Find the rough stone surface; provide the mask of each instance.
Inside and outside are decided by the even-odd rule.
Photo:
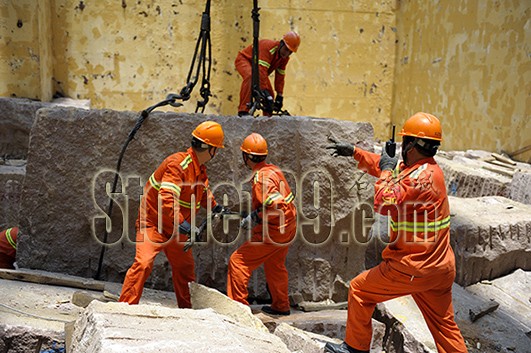
[[[513,177],[511,181],[510,188],[510,199],[526,204],[531,204],[531,172],[516,172]]]
[[[281,323],[275,328],[274,334],[280,338],[292,352],[309,353],[322,353],[326,342],[340,343],[342,341],[338,339],[332,339],[328,337],[304,331],[294,327],[285,323]]]
[[[123,303],[102,303],[94,301],[87,308],[75,324],[70,352],[75,353],[117,352],[140,352],[144,353],[165,352],[194,353],[205,352],[241,352],[287,353],[291,352],[280,339],[274,335],[241,325],[227,317],[216,313],[210,309],[197,310],[168,308],[156,306],[140,305],[130,305]]]
[[[207,166],[213,191],[219,201],[226,193],[228,205],[238,210],[241,195],[245,205],[249,196],[242,191],[249,190],[249,171],[243,168],[239,147],[243,138],[253,131],[261,132],[268,139],[270,154],[269,161],[278,165],[284,170],[295,194],[300,217],[299,234],[290,249],[287,261],[290,291],[302,293],[305,300],[322,300],[332,295],[333,279],[338,275],[347,280],[363,270],[364,247],[356,239],[363,229],[363,224],[354,222],[355,207],[362,201],[370,206],[373,189],[368,186],[350,189],[354,184],[366,176],[355,168],[355,160],[347,158],[333,158],[325,148],[328,133],[333,131],[337,138],[349,140],[370,149],[373,133],[370,124],[302,117],[275,118],[226,117],[189,114],[153,113],[144,124],[129,147],[122,162],[121,177],[125,192],[112,195],[119,205],[115,205],[103,269],[103,279],[121,282],[134,257],[134,225],[143,184],[166,155],[188,148],[192,129],[207,118],[223,124],[226,136],[225,146]],[[39,109],[33,129],[21,207],[21,231],[18,259],[20,266],[91,277],[95,274],[101,247],[98,238],[102,238],[109,198],[105,190],[105,184],[111,185],[115,166],[122,145],[138,118],[137,113],[106,110],[86,110],[70,108]],[[227,233],[220,222],[208,234],[208,242],[194,247],[197,282],[224,291],[228,257],[244,240],[243,234],[238,234],[238,221],[229,221]],[[159,256],[146,287],[172,290],[171,272],[164,256]],[[267,293],[261,271],[256,271],[250,282],[250,295],[257,297]],[[314,220],[317,216],[320,225],[314,234]]]
[[[233,300],[216,290],[196,283],[189,282],[192,305],[192,309],[203,309],[210,308],[219,314],[227,316],[244,326],[251,327],[263,332],[269,332],[269,331],[260,320],[253,315],[249,306],[240,303]]]
[[[22,99],[6,98],[0,97],[0,157],[9,158],[25,159],[28,153],[28,149],[30,132],[34,121],[36,111],[41,108],[49,106],[51,104],[34,101],[27,99]]]
[[[59,349],[64,348],[64,335],[61,333],[48,330],[33,329],[33,328],[26,326],[7,326],[0,323],[0,352],[13,353],[43,352],[49,349]]]
[[[25,165],[0,165],[0,228],[1,230],[19,225],[19,217],[20,201],[22,190],[23,181],[25,176]]]
[[[531,270],[531,206],[523,204],[501,197],[488,197],[467,199],[450,197],[450,208],[453,215],[451,223],[451,239],[456,259],[456,282],[464,286],[478,282],[485,279],[492,279],[500,277],[520,268],[527,270]]]
[[[479,160],[474,160],[458,155],[450,159],[445,158],[441,156],[436,156],[436,159],[444,174],[448,195],[467,198],[487,196],[500,196],[509,197],[511,178],[501,174],[483,169],[482,166],[488,166],[488,164]]]
[[[466,287],[466,292],[471,293],[481,298],[486,301],[494,300],[501,305],[493,312],[477,320],[477,331],[488,332],[497,332],[497,342],[488,342],[492,347],[501,346],[508,350],[512,347],[517,348],[515,351],[524,351],[528,346],[530,337],[527,337],[531,331],[531,312],[529,309],[531,301],[531,295],[529,290],[531,287],[531,272],[519,269],[514,272],[506,276],[495,279],[491,281],[485,281]],[[463,300],[457,300],[460,305],[467,303]],[[483,338],[490,338],[483,334]]]
[[[531,316],[529,312],[527,302],[529,295],[530,272],[519,270],[512,274],[495,280],[488,284],[478,284],[464,288],[454,283],[452,290],[453,303],[456,322],[465,340],[470,353],[489,352],[525,352],[529,344],[529,338],[525,335],[531,328]],[[386,352],[436,352],[435,344],[420,311],[411,296],[405,296],[377,305],[376,318],[386,323],[388,328]],[[474,322],[470,320],[469,309],[492,300],[500,301],[500,307],[495,311],[486,315]]]
[[[314,349],[316,342],[311,343],[306,341],[309,334],[312,341],[325,341],[340,342],[344,340],[345,334],[347,314],[347,310],[327,310],[311,312],[301,312],[292,310],[292,314],[288,316],[283,316],[275,317],[259,313],[255,315],[263,322],[270,332],[277,334],[280,326],[283,334],[278,336],[290,336],[290,330],[294,336],[299,336],[293,339],[302,345],[302,341],[308,344],[308,349]],[[386,336],[386,328],[384,324],[372,319],[373,331],[373,335],[371,345],[371,352],[380,353],[385,345]],[[293,350],[292,346],[286,343],[289,348]],[[302,334],[297,330],[300,330],[308,335]],[[288,341],[283,337],[284,342]],[[284,326],[288,324],[289,328]]]

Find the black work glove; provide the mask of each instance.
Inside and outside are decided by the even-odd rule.
[[[215,215],[220,215],[218,216],[222,219],[224,215],[228,214],[232,213],[231,212],[230,208],[222,206],[223,205],[218,204],[212,209],[212,213]]]
[[[398,158],[396,156],[394,157],[390,157],[387,153],[386,149],[384,148],[383,148],[379,163],[379,168],[380,166],[381,171],[388,170],[393,170],[395,169],[398,162]]]
[[[264,89],[262,92],[263,102],[262,100],[263,109],[264,113],[272,114],[273,110],[273,105],[274,103],[273,98],[271,94],[268,90]]]
[[[185,234],[191,236],[195,236],[199,233],[199,229],[196,227],[192,227],[190,223],[189,222],[185,220],[179,226],[179,231],[181,234]]]
[[[283,96],[279,94],[277,94],[277,95],[274,102],[273,107],[275,111],[280,111],[282,109],[283,105]]]
[[[328,149],[332,149],[334,150],[331,155],[335,157],[340,156],[353,156],[354,151],[355,147],[351,144],[347,142],[344,142],[338,141],[334,138],[329,136],[328,140],[334,144],[325,147]]]
[[[241,220],[240,227],[241,228],[246,230],[251,229],[255,226],[261,223],[261,220],[258,214],[258,210],[255,210]]]

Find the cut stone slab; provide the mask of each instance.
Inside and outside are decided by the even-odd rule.
[[[149,305],[130,305],[123,303],[101,303],[94,300],[76,322],[69,352],[76,353],[91,353],[104,352],[109,353],[136,352],[140,353],[169,352],[189,353],[212,352],[242,353],[246,352],[281,353],[291,352],[277,336],[247,327],[239,324],[227,317],[216,313],[211,309],[194,310],[188,309],[175,309]]]
[[[510,188],[510,199],[526,204],[531,204],[531,172],[516,172],[513,177],[511,181]]]
[[[271,152],[268,161],[282,167],[295,194],[301,229],[288,254],[289,293],[301,293],[305,300],[318,301],[328,299],[333,292],[334,280],[338,274],[344,279],[352,278],[364,269],[363,256],[365,249],[354,237],[361,231],[352,222],[355,206],[362,202],[371,203],[373,187],[349,190],[365,174],[357,170],[354,159],[332,157],[325,149],[329,132],[333,131],[338,139],[362,141],[360,145],[371,150],[373,131],[370,124],[308,117],[272,118],[232,117],[195,114],[154,112],[145,122],[129,146],[122,162],[118,192],[113,197],[116,201],[102,271],[102,280],[121,282],[134,259],[135,222],[143,186],[156,167],[170,154],[188,149],[192,130],[201,122],[210,119],[221,123],[225,132],[225,146],[207,166],[210,179],[210,187],[219,200],[227,199],[227,204],[236,210],[248,202],[250,172],[242,166],[240,146],[242,140],[251,132],[260,132],[267,140]],[[92,278],[97,270],[109,198],[105,187],[112,185],[117,159],[123,144],[138,118],[138,113],[107,110],[90,110],[54,107],[39,110],[32,129],[20,214],[21,231],[17,261],[22,268],[40,269]],[[219,290],[226,289],[227,263],[231,253],[246,239],[239,231],[237,221],[231,221],[225,234],[222,221],[209,230],[207,242],[194,246],[193,250],[196,261],[197,282]],[[171,272],[165,255],[156,258],[152,274],[146,283],[147,288],[172,290]],[[250,282],[250,295],[256,297],[267,293],[261,272],[256,271]],[[319,218],[320,229],[314,234],[315,217]]]
[[[528,296],[529,281],[531,277],[530,272],[518,271],[513,274],[497,280],[498,286],[478,284],[470,287],[464,288],[455,283],[452,288],[452,296],[456,323],[460,329],[468,349],[470,353],[489,352],[525,352],[529,344],[529,339],[526,335],[530,328],[528,304],[520,302],[521,297]],[[435,344],[420,311],[411,296],[404,296],[377,305],[377,319],[383,321],[391,328],[386,348],[386,352],[399,351],[402,344],[404,352],[436,352]],[[470,319],[469,309],[489,302],[493,298],[501,304],[497,310],[482,317],[473,323]],[[500,289],[507,284],[516,282],[519,284],[512,291],[516,293],[513,297]],[[510,290],[508,285],[504,290]]]
[[[315,340],[322,342],[333,342],[338,343],[343,341],[345,337],[347,310],[327,310],[307,313],[298,311],[292,309],[292,314],[288,316],[271,316],[258,312],[256,315],[268,328],[270,332],[277,334],[277,331],[281,325],[288,325],[289,327],[283,326],[282,332],[283,340],[291,334],[298,337],[293,339],[302,345],[305,341],[311,351],[316,344]],[[385,324],[372,319],[373,331],[373,335],[371,345],[371,352],[378,353],[382,352],[386,330]],[[308,336],[300,333],[297,329],[309,335],[313,343],[307,342]],[[289,349],[294,349],[293,348],[288,344]],[[317,346],[321,346],[319,342]]]
[[[193,309],[203,309],[210,308],[219,314],[227,316],[244,326],[251,327],[263,332],[269,332],[269,331],[260,320],[253,315],[249,306],[243,304],[235,301],[216,290],[196,283],[191,282],[189,283],[192,306]]]
[[[531,206],[519,203],[502,197],[464,198],[449,197],[451,214],[455,215],[451,221],[451,239],[456,259],[456,282],[464,286],[476,283],[482,280],[498,278],[519,268],[531,271]]]
[[[483,169],[482,166],[487,166],[487,163],[479,160],[474,160],[460,156],[453,156],[453,159],[449,159],[436,155],[436,160],[444,174],[448,195],[466,198],[472,197],[493,196],[500,196],[509,197],[510,193],[509,189],[511,181],[510,177],[494,172]]]
[[[334,339],[321,335],[316,334],[299,329],[285,323],[281,323],[275,328],[274,334],[280,338],[292,352],[309,353],[322,353],[324,350],[324,345],[328,342],[337,343],[341,343],[342,341],[338,339]]]
[[[492,318],[498,316],[501,324],[503,317],[508,317],[512,320],[508,321],[513,323],[514,329],[518,327],[521,333],[526,333],[531,331],[531,312],[530,308],[531,302],[531,272],[519,269],[514,272],[506,276],[489,281],[485,281],[466,287],[466,290],[486,300],[493,300],[500,304],[497,310],[487,315]],[[484,317],[477,321],[483,321]]]
[[[20,200],[22,192],[22,186],[26,171],[26,167],[25,164],[19,165],[13,165],[5,164],[0,166],[0,230],[16,226],[19,226],[19,216]]]

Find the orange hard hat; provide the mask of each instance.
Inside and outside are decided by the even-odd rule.
[[[296,53],[300,44],[301,39],[299,35],[295,32],[294,31],[290,31],[284,35],[282,39],[289,50]]]
[[[433,115],[427,113],[419,112],[409,118],[405,123],[399,135],[404,136],[410,136],[425,139],[429,139],[438,141],[442,141],[442,130],[440,122],[438,118]]]
[[[245,153],[253,155],[264,156],[268,154],[267,142],[260,134],[256,133],[252,133],[244,139],[240,149]]]
[[[213,121],[205,121],[197,126],[192,133],[193,136],[204,143],[218,148],[224,148],[223,141],[224,143],[224,133],[222,128],[220,124]]]

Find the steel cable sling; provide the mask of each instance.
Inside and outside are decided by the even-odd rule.
[[[197,41],[189,72],[187,78],[187,85],[181,89],[180,94],[171,93],[162,101],[142,111],[138,119],[123,145],[118,160],[114,179],[111,191],[112,194],[116,193],[119,175],[123,158],[127,147],[151,112],[155,109],[162,106],[170,105],[174,107],[179,107],[184,105],[176,100],[188,101],[197,81],[202,68],[202,81],[200,90],[200,94],[203,99],[197,102],[196,113],[201,109],[202,114],[211,95],[210,90],[211,54],[210,23],[210,9],[211,1],[207,0],[205,10],[202,15],[201,24],[201,29]],[[107,242],[109,233],[106,226],[102,239],[102,244],[96,273],[94,277],[97,281],[100,279]],[[107,215],[111,220],[114,202],[112,196],[110,198]],[[197,52],[200,47],[200,53]],[[191,76],[195,72],[195,76]]]

